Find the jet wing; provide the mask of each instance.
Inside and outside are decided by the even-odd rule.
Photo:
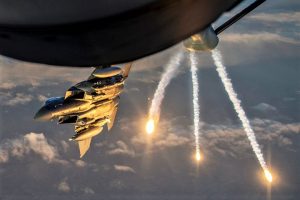
[[[80,154],[80,158],[82,158],[86,153],[90,147],[90,145],[92,138],[88,138],[88,139],[80,141],[78,141],[79,148]]]
[[[113,126],[115,119],[118,107],[116,106],[113,110],[110,116],[109,117],[109,123],[108,121],[107,125],[109,132]]]

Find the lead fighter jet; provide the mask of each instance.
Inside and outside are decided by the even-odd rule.
[[[127,78],[132,64],[126,64],[123,68],[112,66],[96,67],[96,68],[88,79],[73,86],[67,90],[64,97],[53,97],[47,100],[44,105],[36,114],[34,118],[40,121],[45,121],[57,119],[59,124],[74,123],[75,125],[75,130],[76,134],[69,139],[79,143],[80,157],[84,156],[90,146],[91,141],[93,137],[101,133],[105,124],[109,130],[112,128],[118,107],[119,99],[119,95],[122,91],[125,79]]]

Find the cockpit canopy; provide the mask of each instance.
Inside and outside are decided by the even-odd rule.
[[[83,99],[85,94],[84,91],[73,86],[67,91],[66,90],[65,99],[73,98],[74,99]]]
[[[45,103],[46,105],[53,104],[59,104],[63,103],[64,99],[64,97],[52,97],[48,99],[47,99]]]

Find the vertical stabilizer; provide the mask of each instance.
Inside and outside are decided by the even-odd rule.
[[[113,126],[115,119],[118,107],[116,106],[109,117],[109,123],[108,121],[107,125],[109,132],[110,130]]]
[[[91,139],[93,138],[89,138],[84,140],[78,141],[78,142],[80,154],[80,158],[82,158],[88,150],[90,147]]]
[[[129,74],[132,64],[132,62],[126,64],[122,67],[123,75],[126,79],[127,78]]]

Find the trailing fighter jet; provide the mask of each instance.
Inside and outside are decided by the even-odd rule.
[[[219,34],[235,23],[243,17],[252,11],[264,2],[267,0],[256,0],[237,14],[221,25],[214,30],[211,25],[204,30],[192,36],[184,41],[183,42],[184,47],[188,50],[191,51],[206,51],[213,50],[218,44],[219,40],[217,35]]]
[[[69,139],[79,143],[80,157],[84,155],[90,147],[91,139],[102,132],[104,124],[110,130],[114,123],[119,101],[119,96],[123,88],[125,79],[127,78],[132,64],[128,64],[121,68],[113,66],[111,67],[97,67],[92,73],[88,80],[78,83],[67,90],[64,97],[53,97],[48,99],[45,104],[36,114],[34,118],[37,120],[44,121],[58,119],[58,124],[75,123],[75,130],[76,134]]]

